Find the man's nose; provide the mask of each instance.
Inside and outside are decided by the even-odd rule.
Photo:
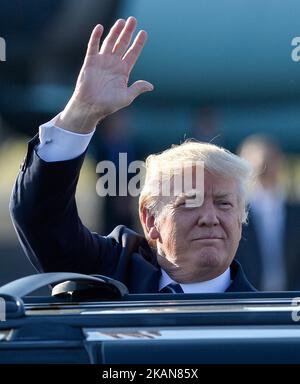
[[[198,227],[199,226],[208,226],[210,227],[215,226],[219,224],[219,220],[217,214],[217,212],[214,206],[214,204],[210,203],[203,203],[203,204],[199,209]]]

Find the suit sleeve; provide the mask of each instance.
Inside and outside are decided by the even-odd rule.
[[[75,197],[76,188],[81,167],[84,160],[84,154],[72,160],[52,162],[43,161],[36,153],[36,147],[39,143],[38,134],[29,143],[27,155],[22,166],[13,190],[10,203],[11,216],[19,239],[26,254],[36,268],[40,271],[61,271],[76,272],[88,274],[97,273],[111,275],[117,265],[120,252],[120,245],[111,238],[90,232],[82,223],[78,215]]]

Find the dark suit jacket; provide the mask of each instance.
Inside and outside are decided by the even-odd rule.
[[[286,203],[285,206],[284,241],[283,247],[284,253],[284,258],[288,290],[300,290],[300,206],[296,204]],[[259,244],[258,231],[253,215],[255,214],[250,209],[249,216],[248,225],[244,226],[241,241],[237,253],[237,259],[241,262],[246,273],[251,283],[255,285],[259,289],[261,289],[262,270],[263,266],[262,261],[262,257]]]
[[[144,237],[122,225],[115,228],[109,236],[105,237],[91,232],[83,225],[78,216],[75,199],[75,191],[84,155],[69,161],[47,163],[39,158],[33,147],[39,142],[36,135],[29,143],[28,152],[15,185],[11,200],[10,207],[12,218],[21,243],[26,254],[34,265],[40,271],[60,271],[77,272],[87,274],[101,274],[109,276],[121,281],[126,285],[131,293],[158,293],[158,286],[161,273],[157,263],[155,254]],[[232,282],[227,291],[251,291],[255,290],[247,280],[239,263],[234,261],[231,266],[231,276]]]

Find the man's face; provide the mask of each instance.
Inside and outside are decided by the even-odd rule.
[[[156,225],[159,235],[157,240],[158,262],[175,281],[183,283],[199,282],[212,279],[223,273],[231,263],[235,255],[241,236],[240,208],[238,203],[236,182],[232,179],[217,176],[205,171],[204,178],[204,200],[202,205],[198,207],[186,207],[184,197],[177,198],[170,206],[166,207],[165,212],[159,217]]]

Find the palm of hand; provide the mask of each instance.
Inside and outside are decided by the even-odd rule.
[[[132,101],[128,89],[129,70],[127,63],[121,60],[118,56],[111,54],[98,54],[88,58],[81,71],[77,82],[75,92],[81,95],[81,99],[85,104],[94,106],[105,115],[113,112],[127,105]]]
[[[125,20],[118,20],[111,29],[108,35],[103,42],[99,50],[100,39],[103,32],[103,27],[99,24],[93,31],[89,43],[84,63],[78,78],[74,94],[77,99],[82,103],[92,109],[94,114],[102,117],[112,113],[128,105],[138,96],[142,93],[153,89],[153,85],[141,79],[128,87],[128,82],[129,76],[147,39],[147,35],[145,31],[140,31],[131,46],[129,46],[132,36],[136,26],[136,20],[131,16],[125,24]]]

